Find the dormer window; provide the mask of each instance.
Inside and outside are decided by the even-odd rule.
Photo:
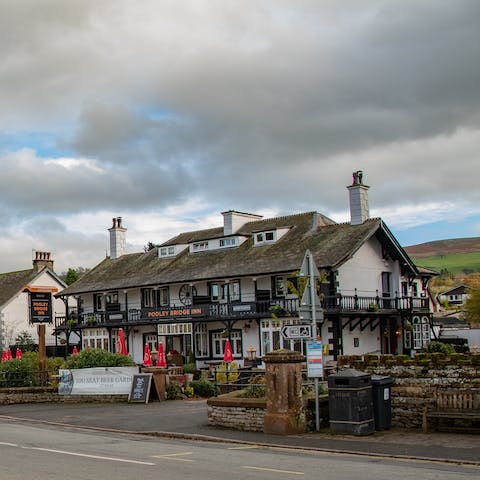
[[[232,247],[236,245],[236,238],[234,237],[229,237],[231,238],[226,238],[220,239],[219,244],[219,245],[221,248]]]
[[[267,231],[263,232],[255,233],[254,240],[255,245],[257,245],[274,242],[276,239],[275,231]]]
[[[195,252],[208,250],[208,245],[209,247],[208,241],[204,241],[206,242],[198,242],[193,244],[193,251]]]
[[[159,251],[161,257],[171,256],[175,255],[175,246],[169,246],[167,247],[161,247]]]

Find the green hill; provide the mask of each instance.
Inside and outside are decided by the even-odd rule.
[[[405,249],[417,265],[432,268],[438,271],[445,269],[454,274],[466,274],[480,271],[480,237],[468,238],[442,240],[405,247]]]

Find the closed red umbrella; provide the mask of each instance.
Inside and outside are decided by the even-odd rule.
[[[12,360],[13,356],[12,358],[12,353],[10,349],[10,347],[7,351],[7,361]]]
[[[165,358],[164,348],[162,342],[159,342],[158,347],[158,354],[156,364],[156,366],[165,368],[167,367],[166,356]]]
[[[122,328],[119,328],[118,333],[118,337],[116,347],[116,353],[119,353],[123,355],[128,355],[128,351],[125,337],[124,332]]]
[[[226,364],[231,363],[233,360],[233,354],[231,346],[229,339],[227,339],[225,343],[224,354],[224,355],[223,359]]]
[[[153,365],[153,361],[151,356],[150,349],[148,344],[145,344],[144,350],[144,354],[143,363],[145,366],[151,366]]]
[[[7,353],[4,349],[2,352],[2,356],[1,361],[3,363],[7,361]]]
[[[17,359],[21,359],[23,354],[22,355],[22,351],[21,350],[17,348],[16,351],[15,358]]]
[[[76,355],[78,354],[78,350],[77,346],[74,346],[72,351],[72,355]]]

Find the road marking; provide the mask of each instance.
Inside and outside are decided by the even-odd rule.
[[[265,448],[265,447],[258,445],[246,445],[248,446],[230,447],[227,449],[231,450],[235,450],[250,449],[254,449]]]
[[[163,459],[180,461],[187,462],[191,462],[195,461],[190,459],[176,458],[176,457],[184,455],[191,455],[194,453],[192,452],[178,452],[180,453],[176,453],[161,455],[153,455],[152,458],[158,458]]]
[[[13,447],[19,447],[19,445],[17,444],[10,443],[4,442],[0,442],[0,445],[8,446]]]
[[[75,456],[95,459],[113,461],[119,462],[136,464],[153,466],[157,465],[155,463],[133,460],[119,458],[113,457],[109,457],[73,452],[51,449],[36,447],[26,447],[35,450],[53,453],[59,453],[59,454]]]
[[[266,468],[251,466],[244,466],[241,468],[256,470],[272,472],[277,473],[282,473],[296,475],[304,475],[305,473],[303,472],[291,471],[275,469]]]

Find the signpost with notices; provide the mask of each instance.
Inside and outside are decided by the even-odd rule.
[[[310,251],[307,249],[300,270],[299,276],[308,278],[308,282],[301,300],[301,304],[299,311],[300,318],[306,320],[311,320],[311,335],[313,340],[307,343],[307,360],[308,376],[314,378],[316,417],[316,429],[318,432],[320,423],[319,414],[319,383],[318,379],[323,377],[323,366],[322,343],[318,341],[317,326],[317,320],[323,323],[323,311],[315,287],[316,279],[321,276],[314,262],[313,257]]]

